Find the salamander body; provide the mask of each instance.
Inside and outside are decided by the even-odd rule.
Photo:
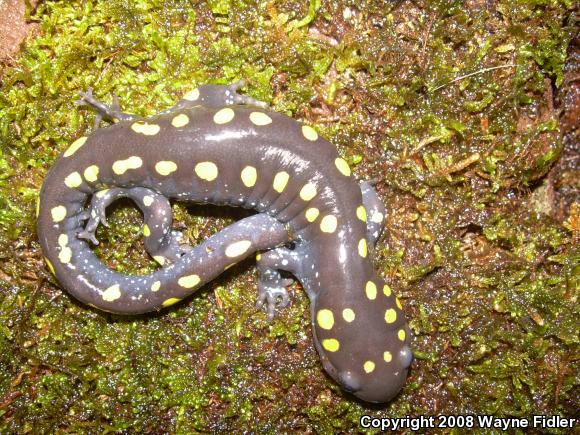
[[[370,254],[382,228],[386,209],[369,183],[357,184],[346,161],[340,158],[334,146],[319,136],[313,128],[266,109],[264,104],[237,93],[238,84],[228,86],[204,85],[188,93],[172,108],[146,120],[121,112],[116,104],[108,108],[85,93],[82,101],[117,123],[76,140],[56,162],[47,175],[41,191],[38,214],[38,234],[48,266],[68,292],[81,301],[108,312],[134,314],[160,309],[178,302],[234,264],[255,253],[260,274],[258,299],[272,318],[277,301],[284,305],[289,301],[286,287],[291,281],[282,277],[280,271],[291,272],[301,283],[310,298],[314,341],[326,371],[347,391],[368,402],[387,402],[403,387],[412,357],[409,332],[399,300],[374,270]],[[121,275],[103,264],[93,253],[89,242],[98,243],[94,234],[100,222],[106,223],[105,208],[120,197],[131,198],[144,214],[143,234],[146,250],[162,267],[148,276]],[[179,235],[171,231],[171,200],[246,207],[259,212],[230,226],[195,247],[179,244]]]

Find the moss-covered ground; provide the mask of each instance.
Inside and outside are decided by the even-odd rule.
[[[573,30],[573,1],[541,0],[332,1],[172,0],[43,1],[29,16],[39,23],[38,32],[25,43],[18,58],[0,69],[0,433],[74,433],[317,432],[324,433],[357,431],[360,415],[389,416],[480,413],[502,416],[577,415],[579,407],[578,205],[556,212],[547,179],[562,150],[559,116],[552,95],[563,83],[567,46]],[[47,169],[72,140],[91,131],[95,114],[74,104],[79,92],[93,86],[97,97],[108,102],[116,92],[124,109],[144,116],[168,108],[185,92],[202,83],[228,83],[246,78],[246,93],[299,120],[307,120],[336,145],[360,179],[373,179],[389,211],[386,231],[375,251],[377,269],[398,291],[414,334],[415,363],[404,391],[388,405],[370,407],[346,395],[324,374],[312,342],[307,298],[296,283],[292,288],[293,304],[269,323],[264,313],[254,308],[257,275],[252,260],[234,267],[188,300],[157,314],[126,318],[99,312],[72,300],[45,269],[35,233],[34,205]],[[112,229],[99,228],[99,255],[112,269],[145,274],[155,267],[142,248],[140,213],[128,203],[121,203],[111,211]],[[175,224],[193,245],[243,215],[240,211],[174,204]]]

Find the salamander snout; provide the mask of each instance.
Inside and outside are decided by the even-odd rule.
[[[343,389],[350,393],[355,394],[361,387],[361,383],[360,378],[356,376],[356,374],[349,370],[338,373],[338,380],[341,385]]]
[[[377,364],[374,365],[367,363],[365,372],[356,372],[356,370],[343,370],[338,373],[337,380],[346,391],[365,401],[373,403],[381,403],[388,402],[396,396],[405,384],[409,368],[413,360],[413,355],[409,346],[405,344],[396,351],[392,351],[392,359],[388,366]]]
[[[390,401],[404,386],[407,376],[408,369],[412,363],[413,359],[413,355],[409,346],[405,345],[393,356],[393,363],[396,367],[395,371],[380,370],[371,377],[348,369],[338,371],[333,367],[329,370],[327,369],[339,383],[344,390],[365,401],[373,403],[382,403]]]

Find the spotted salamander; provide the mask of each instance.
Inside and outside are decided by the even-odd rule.
[[[277,305],[284,306],[289,302],[286,287],[292,282],[279,273],[286,270],[300,281],[310,299],[314,340],[325,370],[347,391],[368,402],[386,402],[395,396],[404,384],[411,361],[410,334],[400,303],[389,286],[375,273],[370,254],[383,226],[385,209],[370,182],[356,183],[348,163],[339,156],[334,146],[310,127],[281,114],[268,111],[265,104],[237,92],[242,82],[227,86],[204,85],[187,93],[175,106],[146,120],[121,111],[116,99],[110,107],[98,102],[90,92],[83,94],[80,103],[93,107],[103,117],[115,123],[74,141],[48,172],[40,194],[38,213],[38,234],[47,265],[61,283],[77,300],[111,313],[132,314],[157,310],[180,301],[237,262],[255,253],[259,272],[258,305],[266,305],[270,319]],[[162,266],[152,274],[141,276],[120,274],[107,267],[96,257],[89,243],[96,244],[95,231],[100,223],[106,224],[106,207],[123,196],[132,199],[144,215],[143,235],[146,251]],[[181,234],[173,232],[170,200],[246,207],[259,212],[227,227],[194,248],[180,243]]]

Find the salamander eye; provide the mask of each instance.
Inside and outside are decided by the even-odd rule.
[[[410,366],[413,360],[413,355],[411,350],[408,346],[404,346],[400,351],[398,356],[400,365],[404,368],[406,368]]]

